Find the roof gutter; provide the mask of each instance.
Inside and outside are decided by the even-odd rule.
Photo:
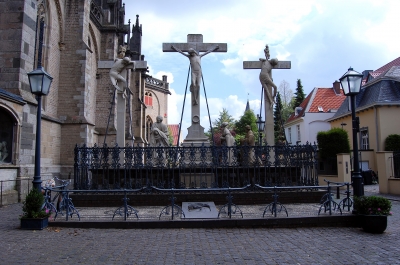
[[[382,106],[396,106],[396,105],[400,106],[400,101],[392,101],[390,102],[384,103],[384,102],[369,104],[371,105],[367,105],[361,108],[357,108],[356,111],[356,113],[372,108],[374,108]],[[349,111],[341,115],[330,118],[325,121],[329,122],[334,121],[338,119],[346,117],[351,115],[351,111]]]

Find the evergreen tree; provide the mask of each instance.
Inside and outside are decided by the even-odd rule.
[[[234,126],[236,121],[235,121],[233,117],[229,114],[227,109],[223,108],[223,109],[219,114],[219,118],[217,118],[213,123],[212,121],[213,128],[219,129],[221,126],[223,122],[228,122],[228,128],[233,129]]]
[[[258,134],[258,130],[256,122],[257,118],[252,110],[247,110],[236,123],[235,126],[235,130],[236,136],[235,138],[237,143],[239,143],[241,138],[244,138],[247,132],[246,127],[248,125],[250,125],[254,134]]]
[[[284,133],[283,124],[285,121],[283,120],[282,113],[283,106],[280,94],[278,91],[276,98],[276,103],[274,109],[274,131],[275,143],[282,142],[286,139],[285,138],[283,134]]]
[[[300,78],[299,80],[298,78],[297,82],[297,86],[295,94],[295,99],[293,109],[299,106],[303,102],[305,98],[305,94],[304,93]]]
[[[230,115],[227,109],[223,108],[223,110],[219,113],[219,117],[214,121],[212,123],[212,129],[211,127],[205,134],[209,139],[212,143],[212,136],[211,129],[213,133],[214,137],[214,142],[216,145],[220,145],[220,137],[221,135],[220,130],[223,122],[228,122],[228,127],[230,130],[233,136],[235,135],[234,127],[236,122],[234,118]]]

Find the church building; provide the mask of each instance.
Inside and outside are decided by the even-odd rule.
[[[66,179],[73,179],[74,171],[74,149],[75,145],[99,146],[116,144],[118,104],[115,89],[110,79],[110,69],[121,51],[139,66],[134,69],[127,69],[126,77],[128,88],[124,94],[125,104],[125,136],[124,143],[129,146],[136,145],[144,146],[148,144],[149,131],[158,114],[163,117],[163,123],[168,124],[167,99],[170,93],[167,77],[163,75],[162,80],[153,78],[147,70],[147,64],[142,53],[142,26],[137,15],[133,24],[125,16],[125,7],[122,0],[15,0],[0,2],[1,25],[0,30],[0,121],[0,179],[3,183],[4,203],[20,201],[31,186],[34,173],[37,125],[38,102],[31,90],[27,74],[41,66],[53,78],[48,96],[41,96],[41,175],[42,181],[55,177]]]

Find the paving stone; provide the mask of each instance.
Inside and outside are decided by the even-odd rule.
[[[385,233],[376,235],[365,233],[360,228],[333,227],[295,228],[287,229],[277,228],[269,229],[265,228],[203,229],[104,229],[85,229],[50,227],[41,231],[32,231],[20,230],[18,217],[21,213],[21,204],[17,204],[6,206],[0,208],[0,264],[159,264],[321,264],[400,264],[400,253],[397,248],[400,241],[400,196],[386,196],[392,198],[393,216],[388,218],[388,227]],[[303,209],[311,209],[318,212],[318,206],[303,205]],[[376,193],[374,190],[370,191],[366,185],[366,194],[370,195]],[[266,206],[254,206],[254,211],[259,213],[259,209]],[[296,209],[294,204],[292,209],[301,215],[302,210]],[[148,212],[157,214],[156,208]],[[107,213],[107,219],[111,215]]]

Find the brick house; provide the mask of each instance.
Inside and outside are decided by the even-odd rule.
[[[126,55],[137,61],[144,61],[144,57],[141,53],[142,28],[137,15],[135,24],[125,24],[125,12],[122,0],[87,0],[83,1],[61,0],[14,0],[0,2],[1,25],[0,30],[0,94],[0,142],[6,142],[7,156],[0,164],[0,181],[6,181],[4,192],[21,194],[26,192],[28,180],[32,180],[34,168],[37,102],[30,90],[27,73],[37,68],[38,57],[38,18],[43,16],[44,22],[42,64],[44,68],[53,78],[49,95],[42,98],[41,159],[41,175],[43,180],[56,176],[64,178],[73,178],[74,146],[84,144],[91,146],[105,142],[109,145],[114,145],[116,136],[116,105],[113,99],[114,89],[109,78],[109,68],[100,66],[114,61],[120,45],[127,45]],[[146,70],[128,72],[127,78],[132,94],[127,93],[126,122],[126,142],[132,144],[132,134],[135,138],[134,144],[147,144],[146,127],[159,115],[164,116],[164,123],[168,123],[167,107],[168,85],[167,79],[159,80],[148,75]]]

